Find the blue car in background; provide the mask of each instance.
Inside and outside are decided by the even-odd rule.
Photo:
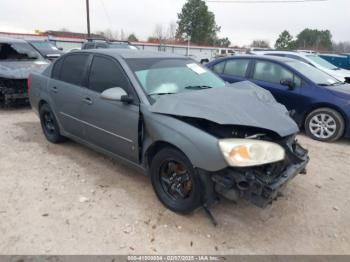
[[[336,54],[319,54],[320,57],[326,60],[332,64],[338,67],[343,69],[350,70],[350,54],[344,54],[340,55]]]
[[[271,56],[242,55],[219,59],[211,62],[205,65],[219,75],[224,80],[231,83],[248,80],[270,91],[278,102],[285,105],[291,113],[291,115],[301,128],[304,128],[307,135],[316,140],[329,142],[337,140],[342,137],[350,137],[350,85],[339,81],[331,76],[305,63],[290,58]]]

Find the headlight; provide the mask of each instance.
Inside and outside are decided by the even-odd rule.
[[[275,143],[265,141],[250,139],[223,139],[219,141],[219,146],[227,162],[231,166],[244,167],[261,165],[280,161],[285,158],[285,152],[283,148],[279,145]]]

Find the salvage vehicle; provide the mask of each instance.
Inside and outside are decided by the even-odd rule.
[[[45,58],[51,61],[55,60],[56,59],[65,53],[50,42],[49,41],[39,40],[27,40],[28,43],[34,48]]]
[[[270,91],[275,98],[279,103],[284,104],[291,113],[292,117],[298,124],[300,128],[304,128],[307,135],[316,140],[327,142],[335,141],[343,137],[350,138],[350,85],[338,80],[316,68],[305,63],[290,58],[274,56],[266,56],[246,55],[232,57],[211,62],[207,66],[219,75],[222,79],[231,83],[248,80]]]
[[[188,213],[203,205],[208,212],[207,207],[216,202],[220,195],[232,200],[244,197],[260,207],[264,207],[275,199],[288,181],[304,171],[309,160],[307,152],[296,141],[298,126],[290,117],[285,107],[277,102],[269,92],[249,82],[235,84],[235,88],[229,88],[219,77],[190,58],[163,53],[155,53],[136,50],[125,50],[101,49],[99,50],[77,51],[63,56],[57,60],[41,74],[32,74],[29,89],[30,101],[33,109],[39,116],[44,135],[51,143],[58,143],[68,137],[114,158],[120,159],[140,169],[150,176],[154,190],[160,201],[170,210],[181,213]]]
[[[28,103],[27,86],[26,84],[29,73],[38,73],[42,72],[49,64],[38,52],[25,41],[16,39],[6,38],[0,38],[0,106],[7,107],[14,104],[24,103]]]

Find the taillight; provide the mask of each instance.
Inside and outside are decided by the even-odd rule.
[[[27,81],[27,91],[29,95],[29,92],[31,84],[32,79],[32,75],[29,75]]]

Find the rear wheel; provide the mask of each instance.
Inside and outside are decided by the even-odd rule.
[[[151,178],[153,187],[159,199],[166,207],[175,212],[182,213],[190,213],[200,206],[201,198],[200,182],[197,174],[191,163],[184,154],[177,150],[172,148],[164,148],[157,153],[153,159],[151,165]]]
[[[63,141],[64,141],[64,137],[60,134],[59,126],[58,125],[55,117],[49,105],[48,104],[44,104],[40,107],[39,111],[40,119],[43,132],[48,141],[52,142],[53,143],[59,143]]]
[[[332,109],[328,108],[320,108],[311,112],[307,117],[305,123],[305,130],[307,135],[316,140],[327,142],[332,142],[337,140],[342,137],[345,128],[345,124],[343,119],[341,115],[336,111]]]

